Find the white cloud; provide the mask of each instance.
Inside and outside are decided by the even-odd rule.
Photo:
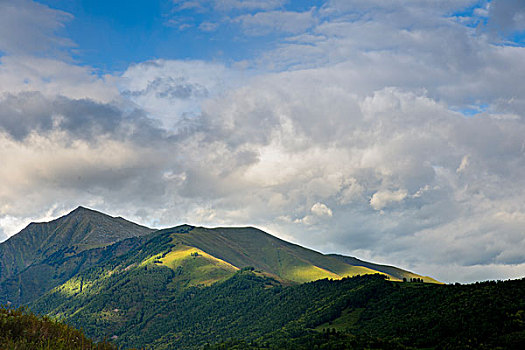
[[[379,191],[373,194],[372,198],[370,200],[370,205],[376,210],[380,210],[393,203],[400,202],[407,197],[407,190],[401,189],[396,191],[384,190]]]
[[[269,10],[277,8],[282,7],[287,0],[217,0],[215,3],[215,7],[222,10],[232,10],[236,9],[245,10]]]
[[[101,77],[93,70],[89,68],[66,63],[60,60],[27,56],[2,56],[0,60],[0,94],[17,94],[21,92],[32,92],[37,91],[48,97],[60,95],[75,99],[87,98],[106,103],[120,99],[120,94],[115,85],[115,78],[109,75]]]
[[[194,117],[200,114],[203,101],[207,99],[217,97],[224,91],[238,85],[241,77],[249,77],[250,73],[228,69],[222,65],[200,61],[172,61],[159,59],[130,66],[124,73],[118,83],[123,95],[146,110],[152,118],[159,120],[167,128],[173,129],[181,120]]]
[[[322,203],[317,202],[312,206],[311,211],[313,214],[319,217],[333,217],[332,210],[324,204]]]
[[[467,155],[463,157],[459,166],[456,171],[458,173],[464,172],[467,168],[469,165],[469,156]]]
[[[296,223],[308,225],[308,226],[317,224],[333,216],[332,210],[327,206],[323,203],[317,202],[310,209],[311,215],[307,215],[300,219],[296,219],[294,222]]]

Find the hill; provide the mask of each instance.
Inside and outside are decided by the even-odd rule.
[[[525,344],[525,280],[480,283],[471,285],[446,285],[406,282],[391,282],[382,275],[366,275],[338,280],[325,279],[307,283],[285,286],[255,270],[242,269],[226,280],[204,287],[191,287],[180,293],[166,293],[163,287],[173,275],[166,266],[153,266],[127,275],[124,279],[109,275],[105,282],[93,289],[89,288],[75,294],[58,293],[45,296],[31,306],[40,312],[49,312],[84,330],[95,339],[112,338],[123,347],[144,347],[148,349],[231,349],[313,349],[317,348],[352,349],[374,348],[379,349],[522,349]]]
[[[39,314],[56,317],[82,329],[96,341],[112,338],[121,347],[144,347],[148,349],[227,349],[313,349],[317,348],[360,349],[468,348],[479,349],[508,348],[522,349],[525,343],[525,281],[489,282],[463,286],[420,282],[434,280],[391,266],[381,265],[339,255],[327,255],[287,242],[255,228],[207,228],[184,225],[156,231],[80,207],[67,216],[48,223],[30,225],[2,251],[18,252],[19,260],[5,258],[11,275],[0,283],[1,298],[16,298]],[[27,243],[39,248],[33,253],[16,242]],[[404,279],[421,281],[417,282],[400,282]]]
[[[255,317],[249,322],[251,326],[238,329],[238,334],[226,341],[203,346],[204,349],[291,349],[298,350],[321,349],[519,349],[525,348],[525,279],[504,281],[490,281],[466,285],[445,285],[389,282],[378,276],[362,276],[338,281],[322,280],[285,289],[277,293],[279,308],[289,311],[287,315],[277,312],[276,316],[268,315],[262,307],[258,308]],[[243,301],[249,305],[243,311],[258,304],[271,305],[252,295]],[[260,336],[258,332],[251,333],[261,327],[272,328],[277,329]],[[194,317],[201,324],[214,317],[200,314]],[[298,311],[302,307],[305,311],[298,316],[289,316],[293,321],[286,322],[286,316]],[[297,298],[304,301],[308,306],[297,305],[293,296],[301,294]],[[319,295],[329,295],[326,299],[317,299]],[[198,300],[205,305],[208,301],[213,304],[212,300]],[[234,322],[235,317],[242,317],[236,313],[230,321]],[[223,322],[218,321],[219,328]],[[205,306],[210,309],[215,306]]]
[[[207,228],[185,225],[160,231],[159,234],[170,234],[174,242],[180,242],[189,247],[198,248],[217,258],[225,261],[239,268],[247,266],[251,266],[279,277],[285,280],[301,283],[323,278],[330,278],[339,279],[343,277],[361,274],[383,273],[393,280],[401,280],[405,278],[421,278],[426,282],[437,283],[433,278],[421,276],[395,267],[365,262],[355,258],[337,255],[327,255],[287,242],[258,229],[252,227],[236,228]]]
[[[50,222],[38,223],[31,223],[20,232],[0,244],[0,303],[10,303],[20,305],[30,301],[69,279],[80,271],[127,251],[129,245],[138,244],[139,240],[109,248],[112,244],[131,238],[143,236],[154,231],[121,218],[115,218],[83,207],[79,207],[67,215]]]
[[[177,273],[176,283],[178,289],[199,285],[208,285],[232,276],[234,272],[243,267],[252,266],[285,283],[301,283],[323,278],[339,278],[361,274],[383,273],[393,280],[400,280],[404,277],[421,278],[428,282],[437,282],[432,279],[393,267],[364,262],[351,257],[325,255],[282,240],[255,228],[219,228],[211,229],[186,225],[157,231],[128,221],[120,217],[116,218],[84,207],[79,207],[67,215],[47,223],[31,223],[19,233],[0,245],[0,303],[10,303],[14,305],[22,305],[30,302],[56,287],[66,283],[69,279],[78,277],[79,273],[95,266],[101,266],[132,250],[139,251],[146,250],[150,252],[149,257],[132,253],[129,264],[141,265],[154,264],[163,264]],[[161,246],[147,246],[139,248],[155,236],[169,237],[169,242]]]
[[[117,347],[106,342],[96,343],[86,337],[82,332],[62,323],[52,320],[47,317],[38,317],[26,310],[6,308],[0,307],[0,349],[6,349],[29,350],[45,350],[49,349],[60,350],[117,350]]]

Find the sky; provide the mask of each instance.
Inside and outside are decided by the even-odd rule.
[[[49,221],[81,205],[153,227],[169,227],[184,223],[207,226],[255,226],[284,239],[327,253],[338,253],[405,268],[449,283],[525,277],[525,2],[517,0],[316,0],[140,0],[132,1],[0,0],[0,241],[12,236],[32,221]]]

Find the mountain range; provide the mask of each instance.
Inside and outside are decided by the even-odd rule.
[[[381,348],[402,349],[425,348],[493,348],[502,344],[510,348],[520,348],[525,342],[525,280],[471,285],[444,285],[430,278],[395,267],[363,261],[353,257],[331,254],[326,255],[285,241],[253,227],[208,228],[185,225],[156,230],[79,206],[67,215],[47,223],[33,223],[0,245],[0,304],[24,305],[38,314],[52,316],[82,330],[96,341],[108,339],[123,348],[168,349],[307,349],[330,347],[342,349]]]
[[[79,207],[70,213],[50,222],[32,223],[0,245],[0,303],[25,304],[62,284],[85,269],[102,264],[131,250],[138,251],[148,247],[148,241],[157,236],[170,236],[172,241],[157,251],[152,251],[150,256],[139,264],[162,264],[175,270],[180,267],[185,267],[183,276],[189,278],[187,286],[202,284],[207,285],[230,276],[242,267],[251,266],[287,283],[301,283],[323,278],[339,278],[361,274],[383,273],[393,280],[420,278],[428,282],[437,281],[398,268],[361,261],[355,258],[336,255],[325,255],[282,240],[255,228],[207,228],[184,225],[162,230],[156,230],[136,224],[119,217],[114,217],[83,207]],[[195,252],[199,258],[194,262]]]

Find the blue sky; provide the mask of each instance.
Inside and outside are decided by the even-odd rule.
[[[131,64],[157,58],[174,59],[199,59],[223,62],[227,64],[252,59],[279,44],[287,35],[277,31],[262,31],[256,35],[247,35],[242,31],[241,24],[234,20],[238,17],[263,13],[260,6],[241,8],[227,5],[221,8],[212,1],[202,1],[199,6],[183,6],[190,1],[159,0],[149,1],[144,0],[130,1],[99,1],[95,0],[81,1],[49,0],[38,2],[73,15],[72,19],[62,30],[63,34],[72,40],[76,46],[70,49],[72,57],[80,62],[97,68],[104,72],[122,71]],[[268,6],[269,10],[287,11],[297,13],[313,11],[319,21],[330,21],[333,17],[338,17],[338,13],[320,15],[319,10],[326,6],[326,1],[275,1],[275,6]],[[449,10],[445,15],[470,18],[469,27],[480,27],[479,31],[493,30],[482,27],[487,25],[487,18],[479,15],[478,11],[485,6],[486,1],[470,2],[467,7],[455,11]],[[519,46],[524,44],[525,30],[518,30],[502,31],[496,28],[497,33]],[[367,11],[357,10],[353,14],[367,17]]]
[[[98,1],[0,1],[0,240],[7,239],[32,221],[51,220],[81,205],[158,228],[185,223],[210,226],[249,225],[260,227],[280,237],[328,253],[338,253],[402,267],[445,281],[470,281],[522,277],[525,270],[525,176],[525,35],[525,2],[509,0],[392,0],[334,0],[312,1],[261,0]]]
[[[63,30],[64,34],[76,43],[76,47],[71,49],[72,57],[83,63],[100,69],[105,72],[123,70],[130,64],[156,58],[175,59],[195,59],[212,60],[230,63],[252,58],[276,44],[283,37],[278,33],[267,33],[255,36],[246,36],[239,30],[240,25],[229,21],[238,16],[258,13],[260,9],[218,9],[211,5],[206,8],[180,8],[181,5],[168,0],[154,1],[141,0],[133,1],[75,1],[54,0],[38,2],[72,14],[73,18]],[[298,1],[286,2],[282,1],[282,5],[270,6],[283,11],[302,12],[321,7],[325,1]],[[218,26],[212,30],[203,30],[202,23],[212,23]]]

